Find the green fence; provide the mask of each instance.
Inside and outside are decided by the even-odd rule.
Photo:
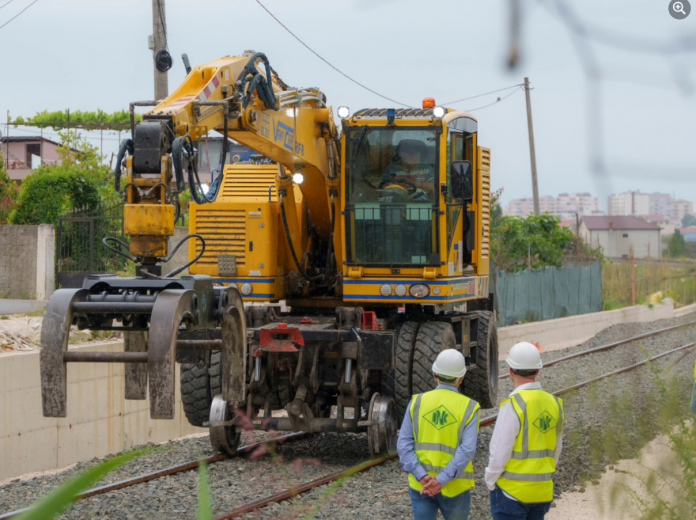
[[[548,267],[537,270],[527,270],[515,273],[497,271],[493,280],[496,306],[498,314],[497,326],[506,326],[521,323],[540,321],[602,311],[602,276],[601,263],[598,262],[589,266],[569,266],[560,268]]]

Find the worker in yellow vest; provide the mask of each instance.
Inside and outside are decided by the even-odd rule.
[[[491,512],[494,520],[542,520],[550,508],[553,498],[553,478],[562,447],[562,433],[564,422],[564,410],[562,400],[544,391],[536,380],[542,367],[542,362],[539,348],[532,343],[522,342],[513,346],[506,360],[515,389],[506,400],[502,402],[490,444],[489,464],[485,471],[485,482],[490,491]]]
[[[431,367],[437,386],[434,390],[413,396],[404,417],[397,444],[397,449],[402,467],[408,475],[410,496],[415,520],[436,520],[439,509],[445,520],[468,520],[471,504],[471,489],[474,485],[474,478],[472,461],[475,455],[479,424],[479,404],[457,391],[466,373],[465,357],[456,349],[446,349],[439,354]]]

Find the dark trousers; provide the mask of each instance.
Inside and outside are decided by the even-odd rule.
[[[543,520],[546,513],[550,510],[551,502],[537,503],[527,504],[508,498],[498,486],[490,493],[491,513],[494,520]]]

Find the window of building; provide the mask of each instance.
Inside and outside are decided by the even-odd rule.
[[[26,144],[26,165],[28,168],[32,168],[33,161],[32,160],[32,156],[40,157],[41,153],[41,144]]]
[[[628,234],[626,233],[624,233],[623,236],[624,238],[628,238]]]

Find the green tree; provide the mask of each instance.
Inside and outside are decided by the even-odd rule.
[[[546,214],[538,216],[532,215],[526,218],[512,217],[503,216],[495,219],[492,229],[492,253],[497,268],[510,272],[527,268],[538,268],[546,266],[561,266],[566,249],[573,244],[574,236],[570,229],[561,226],[559,217]]]
[[[685,215],[682,219],[682,227],[686,228],[689,227],[696,227],[696,215],[689,214],[685,214]]]
[[[60,157],[60,164],[42,165],[25,179],[20,189],[16,207],[9,218],[12,224],[56,224],[61,215],[77,208],[84,208],[90,211],[97,211],[100,207],[113,205],[118,202],[119,198],[112,185],[108,167],[102,163],[97,148],[81,140],[74,131],[60,132],[61,144],[58,150]]]
[[[670,257],[675,258],[681,258],[686,256],[687,251],[685,239],[678,229],[676,229],[675,232],[669,241],[668,248],[668,252]]]
[[[95,127],[119,130],[127,128],[130,124],[130,113],[126,110],[119,111],[109,114],[99,109],[96,111],[58,111],[50,112],[46,110],[39,112],[32,117],[25,118],[20,115],[10,122],[16,125],[25,125],[36,126],[42,128],[50,127],[56,129],[61,129],[69,127]],[[135,114],[136,123],[142,120],[142,115]]]

